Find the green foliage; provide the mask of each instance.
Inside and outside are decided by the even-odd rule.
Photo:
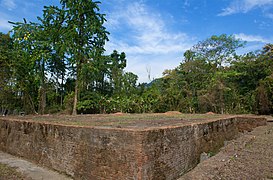
[[[79,92],[81,87],[85,84],[87,73],[86,68],[88,68],[87,64],[104,51],[103,47],[108,39],[107,37],[108,33],[103,25],[106,20],[103,14],[99,13],[99,2],[94,2],[91,0],[83,0],[79,1],[71,0],[61,0],[60,2],[62,6],[61,9],[55,6],[45,7],[44,14],[44,18],[39,18],[42,23],[48,25],[46,31],[48,35],[50,34],[51,38],[50,40],[56,48],[57,60],[59,60],[67,54],[66,58],[71,67],[74,72],[75,80],[75,91],[73,114],[77,113],[76,109],[79,96]],[[62,67],[63,62],[59,63]],[[59,33],[62,36],[58,37]]]
[[[153,106],[152,112],[174,110],[189,113],[194,113],[199,112],[203,113],[211,111],[217,113],[254,113],[265,114],[272,113],[272,83],[271,79],[273,66],[272,55],[272,45],[266,45],[260,53],[250,53],[240,56],[235,54],[236,49],[243,46],[244,42],[234,38],[234,36],[221,35],[219,36],[213,36],[206,40],[200,42],[191,49],[184,53],[184,61],[178,67],[173,70],[167,70],[163,73],[164,77],[155,82],[160,93],[159,97],[154,97],[157,101],[156,106]],[[154,94],[149,87],[148,90]]]
[[[16,98],[13,98],[14,94],[12,85],[10,83],[12,80],[12,73],[11,64],[13,57],[13,53],[14,53],[12,40],[8,34],[6,34],[0,33],[0,82],[0,91],[1,89],[0,98],[0,110],[3,111],[10,108],[16,100]]]
[[[65,114],[71,114],[73,110],[74,93],[75,92],[72,92],[68,94],[64,97],[64,110]]]
[[[115,49],[111,55],[110,54],[109,68],[110,66],[109,70],[111,73],[110,77],[110,81],[114,90],[114,92],[113,90],[114,95],[120,95],[120,94],[122,90],[122,80],[123,70],[126,66],[126,56],[124,52],[123,51],[120,55]]]
[[[191,50],[191,54],[193,54],[194,58],[201,59],[205,59],[205,60],[214,64],[221,67],[223,65],[229,63],[234,60],[235,60],[237,56],[235,52],[236,50],[237,49],[244,46],[245,42],[240,41],[240,40],[235,38],[235,37],[236,36],[223,34],[219,36],[214,35],[207,39],[196,44]]]
[[[73,0],[61,0],[62,8],[53,6],[45,7],[43,17],[39,17],[39,23],[25,22],[13,23],[12,37],[8,34],[0,34],[0,105],[1,111],[24,111],[28,113],[64,113],[68,114],[83,113],[113,113],[117,112],[130,113],[150,113],[155,112],[178,111],[186,113],[205,113],[211,111],[217,113],[250,113],[273,114],[273,57],[272,44],[268,44],[260,51],[255,53],[251,52],[240,56],[235,53],[237,49],[245,44],[233,36],[224,35],[214,36],[200,42],[184,53],[184,58],[179,66],[171,70],[165,70],[162,77],[151,82],[137,85],[138,76],[132,73],[124,71],[127,61],[125,53],[114,50],[112,54],[105,56],[103,47],[107,38],[108,33],[103,25],[105,20],[104,15],[99,13],[99,3],[88,0],[77,1]]]

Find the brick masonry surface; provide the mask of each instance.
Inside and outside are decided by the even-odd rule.
[[[217,152],[218,149],[223,146],[225,141],[235,138],[240,132],[249,131],[258,126],[262,125],[266,125],[266,119],[257,117],[245,117],[240,116],[236,117],[210,121],[183,126],[169,126],[143,129],[90,127],[79,127],[15,120],[0,119],[0,150],[14,155],[19,156],[39,164],[69,175],[75,179],[109,179],[148,180],[152,179],[157,180],[165,179],[169,180],[176,179],[183,174],[197,165],[202,152]]]

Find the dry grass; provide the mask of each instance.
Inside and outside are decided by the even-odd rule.
[[[134,128],[155,127],[166,126],[185,125],[198,122],[196,123],[202,122],[207,120],[211,120],[224,118],[231,117],[230,115],[208,114],[190,114],[172,113],[165,113],[135,114],[118,114],[120,115],[112,114],[86,115],[68,116],[70,115],[54,115],[32,116],[26,116],[22,117],[18,116],[14,116],[4,117],[5,118],[18,120],[33,121],[44,123],[53,123],[65,125],[80,126],[92,126],[111,127]]]

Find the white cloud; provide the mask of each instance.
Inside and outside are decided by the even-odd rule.
[[[128,64],[126,70],[131,71],[139,76],[139,82],[148,81],[148,76],[146,70],[147,66],[151,67],[151,78],[159,78],[164,70],[178,66],[182,59],[183,52],[191,47],[193,43],[193,39],[189,37],[186,33],[173,31],[167,21],[166,22],[160,13],[150,8],[142,2],[126,2],[128,3],[118,8],[121,9],[115,9],[114,13],[108,13],[108,21],[106,25],[108,30],[111,32],[110,41],[106,44],[107,53],[111,53],[112,50],[124,51],[127,56]]]
[[[13,29],[12,28],[11,24],[10,23],[9,24],[7,20],[3,19],[0,18],[0,31],[5,31]]]
[[[272,43],[273,41],[273,39],[271,38],[265,38],[261,36],[257,35],[249,35],[242,33],[238,34],[235,34],[235,37],[247,42],[246,46],[244,48],[240,48],[237,52],[239,54],[244,54],[250,52],[256,51],[257,50],[261,50],[264,45],[268,43]]]
[[[16,8],[16,4],[15,4],[14,0],[2,0],[1,3],[1,5],[5,8],[9,10],[12,10]]]
[[[272,19],[273,21],[273,13],[267,13],[266,16],[267,17]]]
[[[11,16],[10,16],[7,14],[0,12],[0,32],[6,32],[12,29],[12,25],[9,23],[7,22],[10,21],[12,20]]]
[[[257,42],[266,43],[270,43],[270,40],[268,39],[266,39],[260,36],[254,35],[247,35],[243,33],[238,33],[240,34],[235,34],[235,37],[240,39],[244,41],[251,42]]]
[[[239,13],[246,13],[256,8],[268,8],[270,5],[272,8],[273,4],[273,0],[233,0],[228,7],[224,8],[222,12],[217,15],[221,16],[225,16],[234,14]]]
[[[179,54],[168,54],[159,56],[147,55],[141,55],[143,54],[137,55],[130,55],[130,54],[127,56],[128,62],[127,66],[125,70],[137,74],[139,78],[137,82],[148,82],[151,80],[161,77],[164,70],[169,69],[173,69],[178,66],[182,59],[183,52]],[[147,69],[150,69],[150,79],[148,78],[148,74]]]

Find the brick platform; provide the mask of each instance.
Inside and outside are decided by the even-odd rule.
[[[35,162],[39,164],[69,175],[76,179],[125,179],[140,180],[153,179],[157,180],[164,179],[176,179],[199,163],[200,154],[203,152],[215,152],[224,145],[224,141],[234,139],[241,131],[249,131],[254,128],[261,125],[266,125],[266,119],[253,116],[248,117],[236,116],[226,118],[202,121],[195,121],[184,123],[171,123],[166,122],[163,126],[135,126],[114,127],[94,126],[75,126],[25,120],[8,119],[0,118],[0,150]]]

